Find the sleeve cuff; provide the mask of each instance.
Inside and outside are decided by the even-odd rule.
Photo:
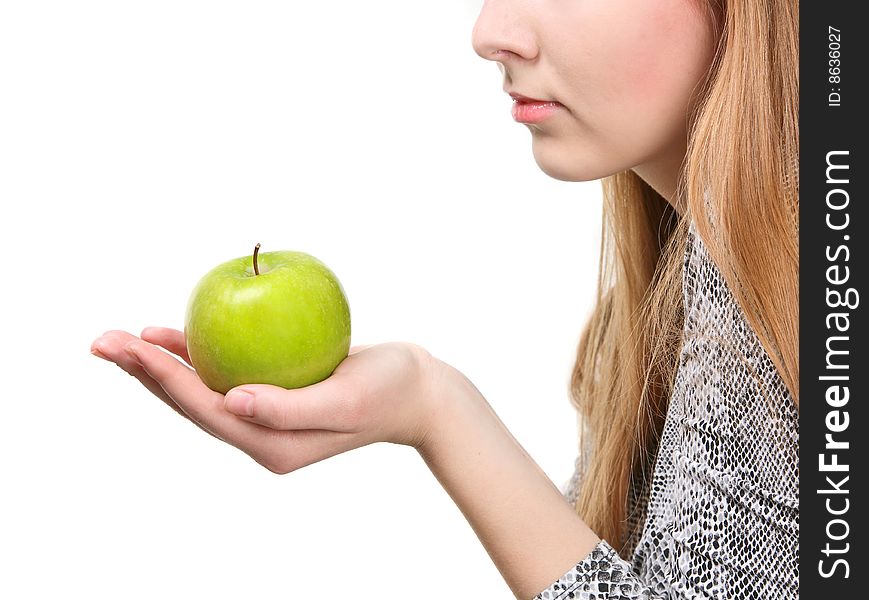
[[[566,600],[570,599],[581,600],[651,600],[659,598],[646,586],[640,582],[632,570],[631,565],[622,559],[606,541],[601,540],[588,556],[573,567],[557,581],[536,596],[533,600]]]

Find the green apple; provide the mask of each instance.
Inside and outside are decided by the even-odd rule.
[[[343,288],[334,273],[323,263],[311,255],[294,251],[278,251],[259,254],[258,243],[253,255],[230,260],[215,267],[196,284],[187,305],[184,329],[189,357],[199,377],[212,390],[223,393],[241,384],[260,383],[292,388],[303,387],[326,379],[349,353],[351,333],[349,306]]]

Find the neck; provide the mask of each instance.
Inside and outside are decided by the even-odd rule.
[[[685,151],[675,152],[668,156],[636,166],[632,170],[659,194],[672,205],[678,214],[682,215],[685,208],[683,199],[677,197],[676,188],[685,154]]]

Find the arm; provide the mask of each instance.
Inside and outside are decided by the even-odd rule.
[[[435,379],[437,408],[426,438],[418,445],[418,451],[432,472],[463,513],[514,594],[521,600],[530,599],[558,579],[593,550],[600,540],[574,512],[557,488],[509,432],[480,393],[466,377],[448,365],[441,363],[446,372]]]
[[[354,448],[381,441],[415,447],[470,522],[509,586],[523,600],[540,590],[543,600],[608,598],[612,582],[619,581],[617,598],[642,598],[642,586],[630,572],[630,566],[596,537],[571,509],[554,485],[517,443],[473,385],[461,373],[412,344],[395,342],[354,348],[329,378],[304,388],[286,389],[260,384],[245,384],[222,395],[207,388],[190,366],[182,331],[165,328],[146,328],[141,339],[121,331],[109,331],[94,342],[91,351],[136,377],[148,390],[206,432],[237,447],[274,473],[284,474]],[[155,347],[162,346],[178,358]]]

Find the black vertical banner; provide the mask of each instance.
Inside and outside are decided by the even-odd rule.
[[[869,24],[858,15],[866,4],[841,0],[830,2],[800,2],[800,267],[800,377],[800,589],[802,597],[865,598],[867,559],[867,484],[869,480],[869,415],[867,397],[869,331],[867,331],[866,240],[869,231],[866,207],[869,175],[866,122],[869,109],[865,80],[869,61]]]

